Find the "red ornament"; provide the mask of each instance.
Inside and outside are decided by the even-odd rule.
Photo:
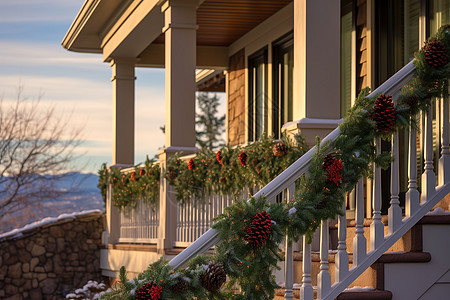
[[[328,156],[324,159],[323,168],[323,170],[327,172],[327,181],[330,182],[334,182],[338,187],[341,180],[342,180],[342,176],[341,171],[343,170],[343,166],[341,161],[335,158],[330,155],[326,155]]]
[[[441,42],[437,40],[432,40],[428,42],[425,44],[423,52],[424,50],[425,59],[427,63],[428,64],[436,68],[439,67],[446,65],[448,62],[447,55],[447,51],[444,44]]]
[[[242,166],[246,166],[247,160],[247,154],[245,152],[241,152],[238,157],[239,157],[239,161]]]
[[[272,229],[272,221],[270,215],[264,211],[257,214],[253,219],[248,228],[245,237],[244,235],[244,239],[248,242],[254,247],[258,248],[264,245],[271,233]]]
[[[223,162],[223,158],[221,154],[221,153],[220,149],[216,154],[216,158],[219,163],[223,166],[224,166]]]
[[[145,171],[142,167],[139,172],[139,176],[143,176],[145,173]]]
[[[131,179],[134,183],[136,180],[136,172],[133,172],[131,175]]]
[[[135,300],[159,300],[161,299],[162,287],[157,285],[153,282],[151,282],[143,285],[138,291],[135,296]]]
[[[191,158],[188,163],[188,168],[189,170],[193,170],[195,167],[195,166],[193,158]]]

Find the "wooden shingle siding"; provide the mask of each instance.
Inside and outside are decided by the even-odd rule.
[[[357,64],[356,68],[357,80],[357,94],[362,89],[368,86],[367,65],[367,5],[366,0],[358,0],[356,6],[357,4],[356,13],[356,29],[357,37],[356,35],[357,53]]]
[[[228,133],[227,142],[231,145],[243,144],[245,141],[245,132],[246,128],[245,119],[245,66],[245,55],[244,48],[230,58],[228,98]]]

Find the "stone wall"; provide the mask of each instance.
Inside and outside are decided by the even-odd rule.
[[[230,61],[228,89],[228,132],[227,140],[230,145],[237,145],[245,143],[245,132],[246,128],[245,119],[245,109],[246,105],[245,98],[245,55],[244,48],[231,57]]]
[[[89,280],[101,280],[100,259],[100,250],[103,246],[102,241],[102,233],[105,227],[104,215],[96,212],[73,217],[56,219],[54,223],[45,223],[45,225],[22,231],[18,234],[0,239],[0,299],[31,299],[35,300],[46,299],[63,299],[66,293],[82,286]]]

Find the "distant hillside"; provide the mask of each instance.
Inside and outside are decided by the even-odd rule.
[[[43,199],[33,207],[28,207],[17,213],[0,220],[0,233],[14,229],[36,221],[46,217],[55,217],[63,213],[69,213],[95,209],[99,209],[104,211],[104,206],[100,191],[97,186],[98,180],[98,176],[94,174],[72,173],[68,173],[67,176],[60,178],[54,176],[55,184],[59,190],[68,192],[56,199]]]

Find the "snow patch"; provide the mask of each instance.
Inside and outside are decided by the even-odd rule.
[[[364,287],[356,286],[354,287],[345,289],[345,291],[355,292],[372,291],[376,289],[372,287]]]
[[[425,215],[450,215],[450,211],[444,211],[442,208],[438,207],[436,208],[432,211],[429,212]]]
[[[6,233],[0,234],[0,239],[21,237],[24,231],[30,230],[50,224],[55,223],[59,221],[64,220],[74,219],[79,216],[88,215],[94,213],[101,213],[101,210],[97,209],[92,210],[88,210],[79,212],[70,213],[66,213],[62,214],[57,217],[48,217],[41,220],[26,225],[20,228],[14,229]]]

